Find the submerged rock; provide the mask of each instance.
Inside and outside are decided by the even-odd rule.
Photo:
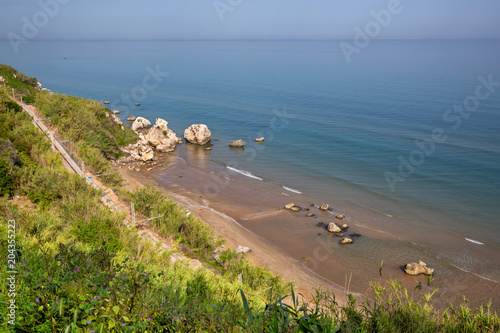
[[[195,144],[203,145],[209,142],[212,138],[211,132],[206,125],[202,124],[194,124],[185,130],[184,134],[184,138],[189,142]]]
[[[245,144],[246,143],[242,140],[240,139],[235,141],[234,141],[229,144],[230,147],[237,148],[244,148]]]
[[[341,240],[340,243],[341,245],[345,245],[352,244],[353,242],[353,240],[349,238],[345,238]]]
[[[422,261],[419,261],[419,263],[412,262],[405,265],[405,273],[411,275],[421,275],[419,274],[431,275],[435,272],[433,268],[428,268],[426,264]]]

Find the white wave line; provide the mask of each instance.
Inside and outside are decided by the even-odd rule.
[[[227,168],[233,171],[241,174],[248,177],[259,180],[263,180],[263,179],[258,177],[247,171],[241,170],[228,166],[227,167]]]

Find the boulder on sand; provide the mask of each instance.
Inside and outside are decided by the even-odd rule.
[[[405,273],[411,275],[421,275],[419,274],[431,275],[435,272],[433,268],[428,268],[426,264],[422,261],[419,261],[419,263],[412,262],[405,265]]]
[[[319,209],[323,211],[327,211],[329,207],[329,205],[327,204],[322,204]]]
[[[184,138],[189,142],[194,144],[203,145],[207,143],[211,140],[212,137],[211,132],[206,125],[202,124],[194,124],[185,130],[184,134]]]
[[[336,233],[341,232],[341,228],[337,226],[334,222],[331,222],[328,226],[328,231],[334,233]]]
[[[290,203],[286,205],[285,204],[285,209],[290,210],[291,208],[295,206],[294,203]]]

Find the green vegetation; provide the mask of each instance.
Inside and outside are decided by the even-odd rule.
[[[162,237],[172,239],[179,248],[185,248],[188,255],[201,261],[205,266],[195,271],[181,261],[171,262],[171,255],[177,249],[167,250],[142,239],[135,228],[127,228],[124,214],[111,211],[101,203],[102,192],[88,185],[85,180],[65,169],[58,154],[53,152],[45,136],[34,127],[29,116],[4,103],[10,100],[0,87],[0,234],[0,254],[6,263],[8,255],[14,256],[16,265],[16,315],[13,327],[8,323],[7,306],[10,298],[6,282],[0,288],[0,331],[33,332],[495,332],[500,331],[500,319],[486,307],[471,311],[466,305],[441,312],[432,309],[431,301],[434,291],[428,287],[421,302],[416,301],[397,282],[390,282],[388,286],[373,284],[371,300],[360,302],[351,294],[349,304],[340,306],[332,293],[318,290],[312,302],[307,302],[288,284],[262,267],[253,266],[244,255],[227,249],[214,256],[213,251],[221,246],[224,240],[215,236],[212,229],[169,200],[163,192],[153,187],[146,187],[132,193],[117,187],[116,191],[125,200],[135,203],[138,216],[163,216],[149,222],[148,226]],[[119,155],[118,144],[128,142],[122,130],[113,128],[96,102],[59,95],[36,95],[37,106],[55,118],[52,124],[78,143],[78,151],[97,151],[91,158],[100,167]],[[16,249],[8,249],[8,220],[16,220]],[[86,124],[76,120],[76,111],[97,117]],[[89,139],[83,133],[102,128],[107,130]],[[8,200],[7,195],[21,195],[21,203]],[[7,281],[7,269],[1,269],[0,280]],[[70,123],[65,117],[73,117]]]

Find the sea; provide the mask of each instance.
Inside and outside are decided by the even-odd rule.
[[[482,302],[491,299],[500,309],[500,40],[375,40],[347,58],[339,46],[353,41],[321,40],[227,40],[223,41],[177,40],[173,41],[32,41],[20,45],[17,54],[8,41],[0,41],[0,63],[8,64],[29,76],[36,77],[44,87],[55,92],[110,102],[109,108],[119,110],[123,122],[130,115],[168,120],[170,128],[180,136],[190,124],[206,124],[212,133],[212,150],[191,154],[185,145],[178,148],[175,157],[207,173],[221,172],[249,186],[265,185],[267,189],[300,202],[329,203],[333,216],[321,220],[327,224],[341,212],[356,231],[355,244],[340,249],[347,260],[343,268],[362,274],[362,265],[371,265],[371,276],[378,276],[380,262],[395,266],[390,275],[398,277],[402,270],[396,265],[425,258],[429,266],[438,267],[434,280],[446,279],[441,288],[455,287],[461,293],[476,289]],[[293,233],[293,243],[306,252],[316,234],[305,229]],[[285,234],[261,232],[261,236],[286,252],[291,245]],[[241,138],[247,143],[244,150],[228,149],[228,143]],[[215,195],[225,189],[200,186],[199,193]],[[323,264],[311,270],[328,279]],[[260,225],[246,225],[259,235]],[[266,142],[259,144],[254,139],[263,136]]]

